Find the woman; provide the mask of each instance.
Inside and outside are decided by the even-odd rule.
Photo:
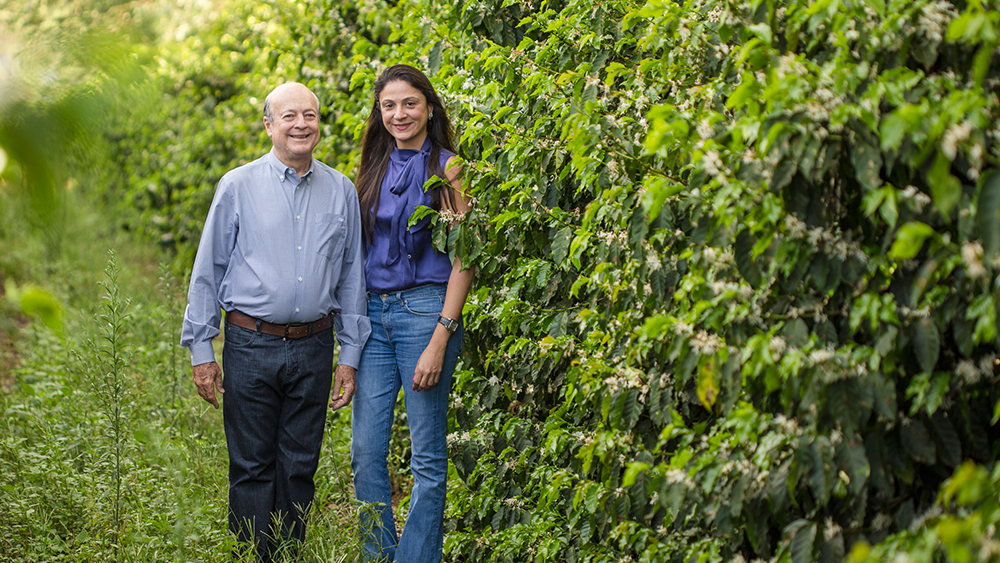
[[[363,516],[366,558],[411,563],[438,562],[441,558],[448,463],[446,444],[448,400],[451,379],[462,343],[462,312],[474,273],[433,248],[429,217],[408,228],[410,216],[421,205],[453,213],[467,212],[470,206],[461,193],[460,168],[455,166],[449,119],[427,76],[411,66],[395,65],[385,70],[375,83],[373,107],[364,137],[357,183],[367,250],[365,268],[372,333],[363,352],[358,371],[353,407],[352,465],[357,500],[373,503],[379,519]],[[411,470],[414,480],[408,517],[401,537],[397,537],[393,516],[387,461],[394,406],[402,385],[411,437]],[[424,191],[424,182],[435,175],[447,181],[438,188]]]

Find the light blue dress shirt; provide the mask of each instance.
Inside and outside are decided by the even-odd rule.
[[[221,309],[240,312],[276,324],[313,322],[332,312],[336,334],[341,347],[338,363],[357,368],[371,326],[366,314],[366,294],[359,205],[355,186],[343,174],[314,159],[308,172],[300,179],[294,169],[283,164],[273,152],[227,173],[220,181],[204,226],[192,273],[180,344],[190,349],[192,365],[215,361],[211,340],[220,333]]]

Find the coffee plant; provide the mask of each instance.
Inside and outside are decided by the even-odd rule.
[[[853,0],[532,1],[482,0],[466,2],[309,0],[300,2],[226,4],[209,34],[188,37],[160,56],[156,80],[164,95],[155,112],[117,127],[122,175],[114,184],[130,225],[176,247],[183,270],[221,172],[259,155],[268,145],[259,121],[264,94],[279,82],[293,78],[309,85],[321,98],[324,126],[318,157],[353,176],[375,76],[387,65],[404,61],[426,70],[450,108],[475,208],[446,235],[449,250],[477,269],[477,282],[466,309],[467,341],[454,391],[446,556],[454,561],[886,561],[997,560],[997,356],[1000,297],[1000,7],[992,0]]]

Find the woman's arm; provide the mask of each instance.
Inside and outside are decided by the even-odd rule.
[[[430,342],[418,361],[413,378],[413,389],[417,391],[429,389],[439,382],[446,348],[451,334],[440,322],[436,327]],[[471,267],[463,270],[460,258],[456,256],[453,262],[441,315],[459,321],[474,277],[474,271]],[[446,171],[452,191],[451,196],[453,212],[464,213],[470,211],[469,199],[462,193],[461,180],[461,167],[453,164],[455,157],[450,157],[446,164]]]

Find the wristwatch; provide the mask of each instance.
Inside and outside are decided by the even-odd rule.
[[[449,333],[453,333],[457,330],[459,326],[459,321],[452,319],[439,315],[438,319],[438,323],[444,326]]]

